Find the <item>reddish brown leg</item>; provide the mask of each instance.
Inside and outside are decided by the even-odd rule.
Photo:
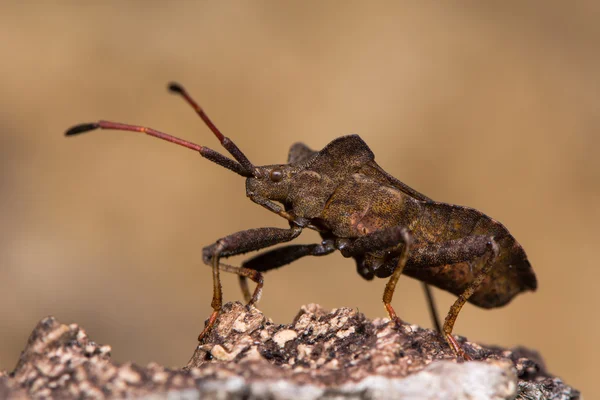
[[[238,274],[242,278],[249,278],[256,283],[256,288],[251,296],[246,283],[246,292],[244,292],[248,305],[253,305],[258,302],[262,293],[263,283],[263,279],[262,274],[256,271],[245,268],[232,266],[227,264],[219,263],[218,268],[223,271]],[[219,298],[218,303],[215,302],[215,298],[214,297],[212,306],[214,310],[209,318],[205,327],[199,335],[198,340],[201,341],[204,336],[210,331],[216,322],[222,303],[222,294]],[[218,310],[214,308],[218,306]],[[219,285],[219,291],[221,292]]]
[[[484,257],[483,266],[473,280],[464,291],[457,299],[451,307],[445,319],[443,330],[444,336],[447,342],[457,356],[461,356],[466,360],[472,360],[472,358],[466,354],[459,344],[452,335],[452,332],[455,322],[460,311],[464,305],[472,295],[480,286],[483,281],[489,273],[499,252],[497,243],[491,237],[488,245],[490,248],[491,255],[488,257]]]
[[[402,228],[401,235],[402,240],[400,244],[402,248],[397,265],[385,288],[383,296],[383,302],[390,318],[393,321],[398,325],[402,325],[402,320],[399,318],[391,305],[391,303],[397,282],[406,264],[408,257],[411,239],[410,235],[406,229]]]
[[[218,316],[220,310],[214,310],[211,314],[207,322],[205,327],[199,335],[198,337],[198,341],[201,341],[208,333],[211,330],[215,323]]]
[[[254,271],[245,268],[241,268],[224,265],[220,265],[219,261],[221,257],[227,257],[265,248],[274,245],[292,240],[300,234],[303,229],[299,227],[293,227],[289,229],[271,228],[263,228],[251,229],[235,233],[219,240],[212,245],[208,246],[203,249],[203,259],[205,263],[212,266],[213,276],[213,298],[211,304],[213,311],[205,327],[200,334],[198,339],[201,340],[208,334],[215,324],[222,305],[222,289],[220,279],[220,269],[230,272],[247,275],[256,278],[257,286],[253,297],[254,301],[257,301],[262,288],[262,275],[259,280]]]
[[[222,306],[222,288],[220,280],[219,267],[219,261],[220,255],[225,246],[223,241],[218,241],[215,246],[211,255],[212,257],[209,261],[211,262],[213,274],[213,298],[211,304],[213,310],[204,329],[201,332],[198,337],[198,341],[201,341],[210,331],[216,322],[217,318]]]

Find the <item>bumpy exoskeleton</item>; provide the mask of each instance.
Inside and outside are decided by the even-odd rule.
[[[392,320],[401,323],[391,304],[397,280],[404,274],[458,295],[444,322],[442,332],[449,345],[458,356],[470,359],[451,334],[459,311],[467,301],[483,308],[504,306],[520,292],[537,289],[536,278],[523,249],[503,225],[475,209],[433,201],[385,172],[374,160],[374,154],[358,135],[350,135],[335,139],[320,151],[314,151],[301,143],[291,146],[287,164],[254,166],[232,141],[223,135],[181,86],[172,83],[169,88],[186,99],[233,157],[235,161],[208,148],[191,143],[149,128],[106,121],[77,125],[66,132],[68,136],[99,128],[142,132],[198,151],[203,157],[246,177],[246,194],[253,201],[289,221],[289,229],[271,227],[251,229],[229,235],[202,249],[204,262],[213,267],[213,312],[198,339],[203,338],[214,325],[222,306],[221,270],[239,275],[241,288],[249,305],[259,301],[263,286],[263,272],[283,266],[305,256],[323,256],[339,250],[343,256],[355,259],[358,273],[365,279],[389,278],[383,296],[383,302]],[[263,249],[295,239],[306,228],[318,231],[322,238],[320,243],[305,245],[288,245],[269,250],[248,260],[238,267],[222,263],[223,258]],[[247,282],[248,277],[257,284],[251,295]]]

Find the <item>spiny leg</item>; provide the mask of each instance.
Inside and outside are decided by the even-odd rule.
[[[205,263],[212,266],[213,274],[213,298],[211,304],[213,311],[205,327],[199,335],[198,340],[201,341],[213,327],[216,322],[217,318],[222,306],[222,290],[219,271],[219,261],[221,257],[227,257],[265,248],[274,245],[292,240],[301,233],[302,228],[295,226],[289,229],[271,228],[264,228],[252,229],[241,231],[225,237],[219,240],[212,245],[208,246],[203,249],[203,259]]]
[[[492,237],[487,244],[489,247],[490,256],[485,258],[483,262],[483,266],[472,281],[452,305],[445,319],[443,330],[444,336],[447,342],[457,356],[461,356],[466,360],[473,360],[464,351],[452,335],[452,331],[459,312],[467,301],[480,286],[491,270],[498,255],[499,251],[498,245]]]
[[[263,272],[278,268],[291,263],[305,256],[323,256],[332,253],[335,249],[333,240],[325,240],[320,244],[296,245],[289,245],[267,251],[252,258],[246,261],[242,265],[243,268],[249,270],[256,271],[256,273]],[[253,300],[254,296],[251,296],[248,286],[247,277],[252,279],[252,276],[239,274],[239,280],[241,289],[245,299],[250,304],[254,304],[257,299]]]

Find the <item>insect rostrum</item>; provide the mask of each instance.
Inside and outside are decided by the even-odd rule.
[[[254,304],[259,300],[263,286],[263,272],[283,266],[305,256],[323,256],[339,250],[343,256],[355,259],[358,273],[368,281],[376,277],[389,279],[383,295],[383,302],[391,318],[397,323],[401,323],[391,304],[397,279],[404,274],[458,295],[444,322],[443,335],[457,356],[470,359],[453,337],[452,330],[457,316],[466,301],[486,309],[506,305],[520,292],[537,289],[536,278],[523,249],[503,225],[475,209],[433,201],[385,172],[374,160],[374,154],[358,135],[343,136],[332,141],[320,151],[315,151],[301,143],[294,144],[290,150],[287,164],[254,166],[237,146],[220,132],[204,112],[180,85],[170,84],[170,90],[182,96],[195,110],[234,159],[225,156],[213,150],[146,127],[103,121],[77,125],[65,132],[68,137],[96,129],[123,130],[144,133],[197,151],[204,157],[246,178],[246,194],[254,202],[288,220],[289,228],[254,228],[229,235],[202,249],[204,262],[213,267],[213,312],[199,337],[200,341],[213,327],[222,306],[220,270],[237,274],[247,303]],[[321,243],[306,245],[288,245],[266,251],[244,262],[240,268],[220,261],[230,256],[263,249],[295,239],[306,228],[318,231],[322,238]],[[254,292],[249,292],[247,278],[257,283]]]

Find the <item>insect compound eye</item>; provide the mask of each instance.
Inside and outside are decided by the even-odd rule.
[[[281,170],[281,169],[276,168],[270,171],[270,180],[274,182],[280,182],[283,178],[283,173]]]

